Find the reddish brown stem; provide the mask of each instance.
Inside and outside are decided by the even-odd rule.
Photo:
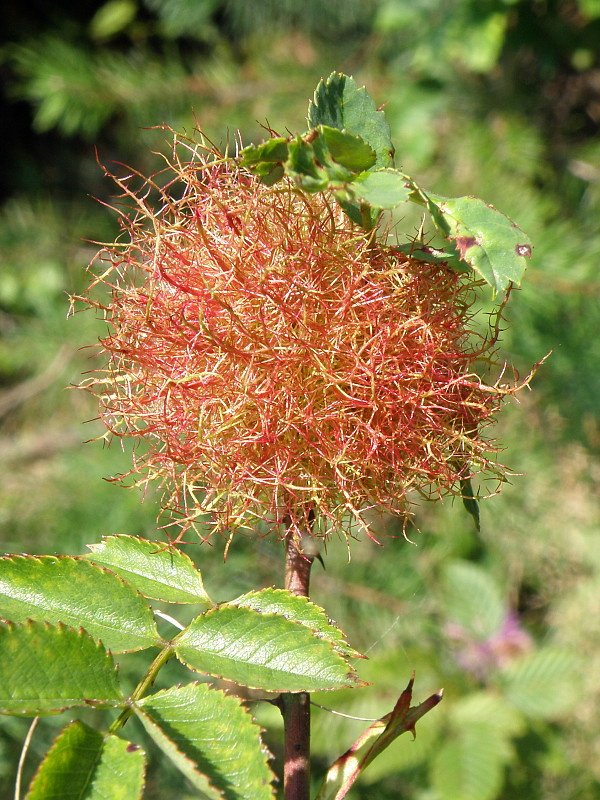
[[[314,556],[304,554],[301,547],[297,541],[290,537],[287,541],[285,576],[285,588],[294,594],[308,597],[309,591],[310,572]]]
[[[297,694],[281,694],[280,699],[280,707],[284,721],[284,800],[309,800],[310,782],[310,705],[308,692]]]
[[[279,705],[284,721],[284,800],[309,800],[310,780],[310,702],[308,693],[291,694],[287,693],[280,696]],[[297,541],[291,535],[287,542],[285,588],[297,595],[308,596],[309,590],[310,571],[313,558],[303,554]]]

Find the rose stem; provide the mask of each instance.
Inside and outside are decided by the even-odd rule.
[[[308,693],[282,693],[278,704],[284,720],[284,800],[309,800],[310,780],[310,705]],[[294,594],[308,597],[310,574],[313,556],[303,554],[300,543],[290,534],[286,542],[285,588]]]

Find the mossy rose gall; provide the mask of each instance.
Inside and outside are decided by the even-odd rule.
[[[307,195],[287,179],[270,188],[210,147],[176,143],[168,169],[135,191],[129,179],[117,180],[131,206],[121,212],[126,239],[102,249],[94,263],[101,266],[99,281],[111,287],[111,300],[102,303],[94,290],[83,299],[102,310],[111,332],[101,343],[109,363],[85,383],[100,399],[100,417],[112,435],[145,441],[131,472],[141,484],[158,479],[166,489],[165,506],[185,528],[245,529],[297,531],[316,518],[315,532],[369,530],[367,510],[376,509],[406,518],[413,494],[431,498],[460,491],[461,479],[492,468],[495,449],[482,433],[510,388],[484,384],[474,366],[490,357],[495,335],[480,336],[472,324],[474,280],[441,264],[422,263],[378,241],[359,230],[326,194]]]

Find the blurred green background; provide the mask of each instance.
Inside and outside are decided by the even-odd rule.
[[[244,143],[262,140],[266,121],[274,130],[304,130],[307,103],[319,79],[335,69],[352,74],[386,110],[399,166],[440,195],[479,195],[518,221],[536,244],[525,284],[512,296],[501,354],[523,374],[552,350],[531,386],[502,413],[496,431],[515,476],[499,496],[483,501],[481,535],[457,502],[419,509],[412,544],[399,537],[386,539],[383,550],[371,542],[353,543],[350,564],[344,546],[334,541],[313,573],[313,596],[369,656],[359,671],[374,687],[316,698],[321,704],[368,718],[388,711],[416,668],[415,700],[444,686],[444,702],[419,724],[417,741],[402,737],[369,770],[347,797],[374,800],[592,800],[600,797],[600,142],[600,0],[120,0],[35,2],[4,6],[0,66],[3,87],[0,234],[0,546],[6,552],[79,553],[103,535],[122,532],[156,538],[157,500],[113,487],[102,478],[129,468],[129,454],[84,441],[100,435],[93,400],[83,392],[64,390],[94,364],[87,349],[103,331],[90,312],[67,320],[68,295],[85,287],[85,267],[101,242],[115,238],[117,217],[103,206],[114,190],[96,163],[124,162],[147,174],[160,165],[155,153],[166,148],[161,122],[191,133],[196,123],[218,144],[239,129]],[[254,587],[281,583],[282,551],[277,542],[239,540],[223,566],[223,542],[185,548],[201,566],[211,595],[225,600]],[[315,782],[366,726],[316,709],[313,720]],[[0,797],[12,796],[16,759],[29,722],[6,718],[0,722]],[[148,775],[147,798],[194,797],[173,768],[154,762]],[[44,720],[35,733],[24,774],[29,777],[65,718]],[[280,754],[280,723],[272,706],[254,706],[273,752]],[[145,662],[121,660],[126,682]],[[398,225],[409,236],[418,222],[409,216]],[[143,742],[141,730],[125,733]]]

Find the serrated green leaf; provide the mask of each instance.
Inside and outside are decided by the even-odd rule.
[[[375,163],[376,156],[373,150],[358,136],[326,126],[319,126],[318,130],[308,137],[297,137],[291,141],[281,138],[273,139],[258,146],[253,145],[243,150],[241,154],[240,165],[258,175],[265,184],[275,183],[286,171],[304,190],[312,192],[326,190],[331,184],[349,182],[359,173],[368,169]]]
[[[324,610],[304,597],[295,595],[284,589],[267,588],[262,590],[249,592],[228,603],[227,605],[239,607],[251,608],[262,613],[275,613],[311,629],[315,635],[330,642],[338,653],[347,658],[363,658],[362,654],[352,648],[346,643],[342,631],[330,621]]]
[[[78,632],[60,625],[56,627],[30,621],[25,624],[0,625],[0,714],[33,716],[60,712],[69,707],[119,706],[123,701],[112,656],[82,630]]]
[[[168,547],[163,543],[149,541],[141,538],[125,535],[115,535],[103,538],[102,542],[87,546],[92,552],[84,557],[95,563],[114,571],[146,597],[174,603],[199,603],[209,606],[214,605],[204,589],[201,574],[187,555],[173,547]]]
[[[496,798],[503,782],[505,766],[512,754],[512,749],[506,740],[498,736],[498,732],[491,726],[484,724],[475,724],[450,735],[439,747],[431,765],[430,778],[432,786],[440,800],[492,800]]]
[[[191,684],[186,686],[170,689],[145,698],[137,704],[136,711],[149,734],[158,745],[195,786],[209,796],[226,800],[272,800],[274,793],[272,783],[275,777],[268,765],[269,754],[262,744],[260,736],[261,731],[239,699],[209,688],[206,684]]]
[[[252,144],[244,148],[240,154],[240,167],[252,168],[262,162],[277,163],[281,164],[287,160],[288,156],[288,139],[283,137],[274,137],[259,145]]]
[[[167,737],[162,725],[157,724],[147,715],[136,709],[137,714],[146,731],[160,749],[186,778],[199,793],[202,800],[226,800],[223,792],[211,784],[208,777],[200,770],[198,763],[201,759],[197,754],[195,760],[187,756],[176,745],[173,739],[173,734],[169,731],[171,735]]]
[[[350,171],[356,173],[360,173],[373,167],[376,162],[376,153],[360,136],[325,125],[319,125],[318,130],[331,158]]]
[[[414,673],[406,689],[402,693],[393,710],[382,718],[367,728],[348,750],[336,761],[328,771],[315,800],[342,800],[363,771],[403,733],[408,732],[415,734],[415,726],[418,720],[439,703],[442,697],[441,691],[431,696],[416,707],[410,707],[414,677]]]
[[[263,614],[250,608],[223,606],[212,610],[194,620],[173,642],[178,658],[193,670],[228,679],[243,685],[268,691],[302,692],[341,688],[359,684],[354,671],[330,643],[320,638],[303,625],[288,620],[278,614]]]
[[[288,158],[288,139],[281,137],[275,137],[260,145],[250,145],[242,150],[240,156],[240,166],[247,169],[258,176],[265,185],[272,185],[282,178],[284,174],[283,164]]]
[[[0,558],[0,617],[15,622],[24,622],[28,619],[55,624],[62,623],[76,629],[82,627],[95,639],[101,639],[105,647],[113,652],[129,652],[164,643],[157,631],[151,610],[143,598],[134,588],[112,573],[84,559],[64,556],[11,556]]]
[[[505,689],[506,696],[514,706],[527,716],[548,719],[556,718],[571,708],[578,698],[579,689],[577,676],[578,672],[575,655],[567,650],[548,646],[521,658],[504,669],[501,676],[501,681]]]
[[[315,91],[313,100],[309,102],[308,121],[311,128],[323,125],[356,135],[369,145],[376,153],[375,168],[389,167],[393,158],[393,150],[389,126],[382,111],[378,109],[364,87],[359,88],[351,77],[335,72],[326,79],[320,81]]]
[[[315,138],[311,143],[304,142],[307,147],[311,149],[314,159],[318,165],[322,166],[326,171],[330,188],[336,185],[342,185],[353,180],[355,174],[332,157],[331,153],[324,137],[321,135]],[[360,143],[359,137],[352,137],[348,134],[342,134],[354,139]]]
[[[307,192],[325,191],[329,187],[330,177],[326,169],[319,164],[312,144],[304,141],[299,136],[289,144],[289,156],[284,166],[286,173]]]
[[[285,175],[285,171],[282,165],[278,164],[272,164],[268,162],[261,162],[254,168],[252,170],[260,179],[263,184],[267,186],[271,186],[278,182]]]
[[[362,176],[351,184],[351,190],[356,197],[372,206],[383,209],[391,209],[409,200],[412,190],[403,173],[393,169],[382,169]]]
[[[114,736],[108,736],[77,721],[67,726],[58,737],[37,771],[25,800],[114,800],[139,800],[143,793],[145,761],[144,753],[139,747]]]
[[[464,262],[460,260],[458,254],[453,247],[445,250],[438,249],[418,242],[413,242],[405,245],[394,245],[394,249],[418,261],[435,264],[447,264],[451,269],[461,272],[469,272],[471,268]]]
[[[495,292],[504,292],[511,284],[520,285],[527,263],[527,259],[531,257],[531,244],[529,239],[519,227],[506,216],[492,206],[477,198],[471,197],[447,198],[427,192],[427,206],[434,222],[440,233],[455,242],[461,258],[483,277]]]
[[[369,231],[375,227],[381,214],[381,209],[376,208],[372,208],[356,202],[349,202],[348,198],[350,193],[345,190],[342,192],[334,191],[334,197],[351,221]]]
[[[448,564],[444,571],[441,584],[443,595],[443,606],[444,612],[450,621],[457,623],[476,639],[484,640],[499,630],[506,616],[506,609],[499,590],[493,578],[482,568],[469,562],[456,560]]]

